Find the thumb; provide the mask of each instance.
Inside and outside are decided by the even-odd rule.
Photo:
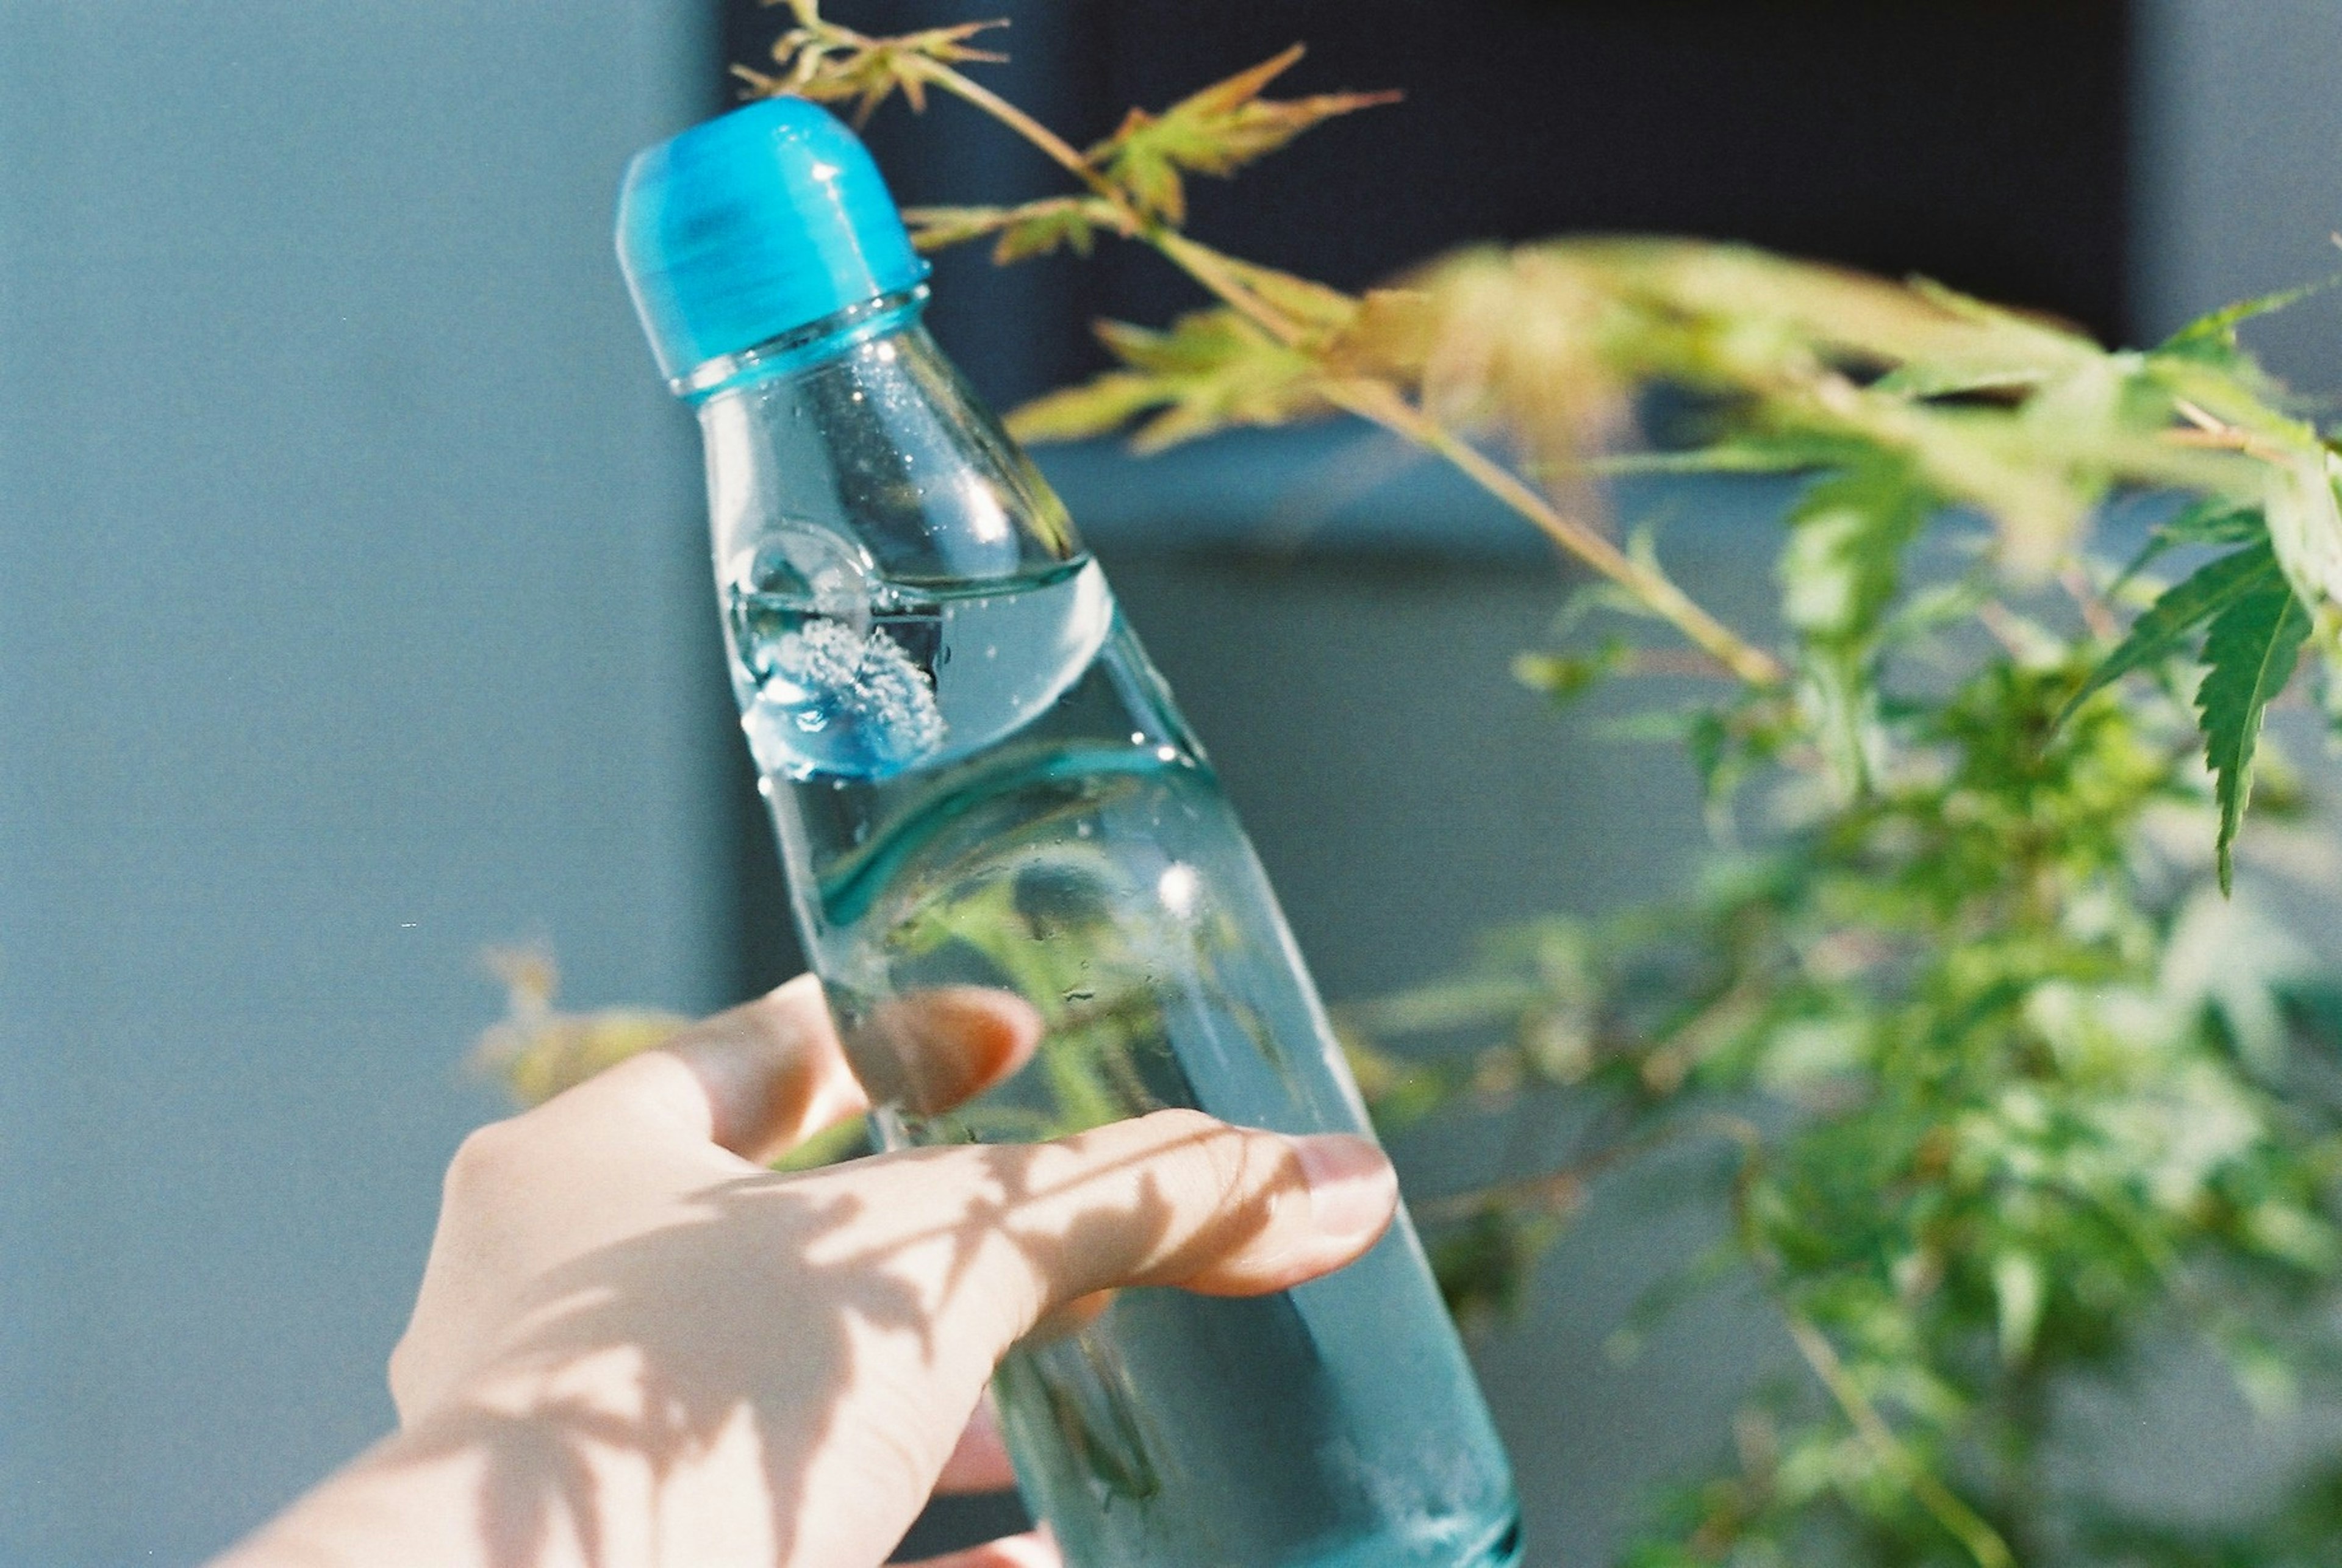
[[[1387,1160],[1369,1139],[1342,1134],[1295,1137],[1237,1128],[1194,1112],[1166,1111],[1041,1145],[951,1152],[981,1158],[1000,1196],[997,1226],[1011,1246],[997,1251],[1026,1275],[1031,1311],[1026,1325],[1080,1297],[1126,1285],[1175,1285],[1210,1294],[1257,1294],[1285,1289],[1339,1268],[1367,1251],[1386,1229],[1396,1208],[1396,1181]]]

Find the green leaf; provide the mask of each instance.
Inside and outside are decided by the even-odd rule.
[[[1836,466],[1861,454],[1865,448],[1838,435],[1801,433],[1768,434],[1739,435],[1699,447],[1677,451],[1615,454],[1586,458],[1582,466],[1595,474],[1787,474]]]
[[[1622,636],[1611,635],[1591,651],[1575,654],[1526,653],[1516,655],[1512,667],[1516,679],[1549,697],[1558,706],[1567,707],[1604,681],[1626,666],[1633,657],[1633,646]]]
[[[1395,93],[1336,93],[1287,101],[1263,100],[1262,90],[1303,55],[1303,46],[1296,44],[1281,54],[1196,93],[1157,115],[1133,108],[1114,135],[1088,150],[1085,156],[1119,186],[1143,212],[1177,225],[1186,219],[1182,171],[1223,175],[1280,147],[1323,120],[1396,99]]]
[[[809,1170],[863,1156],[874,1152],[866,1123],[859,1118],[820,1131],[771,1164],[776,1171],[795,1172]]]
[[[1327,285],[1276,269],[1225,256],[1220,264],[1263,301],[1301,326],[1321,334],[1337,333],[1349,325],[1357,316],[1361,302],[1356,297]]]
[[[1991,1273],[1996,1302],[1997,1336],[2003,1363],[2017,1365],[2030,1356],[2043,1315],[2047,1289],[2039,1259],[2023,1251],[2009,1251],[1994,1259]]]
[[[1733,734],[1723,714],[1709,710],[1696,715],[1687,729],[1685,744],[1701,789],[1703,803],[1714,808],[1729,794],[1729,777],[1726,769],[1733,759]]]
[[[2218,496],[2198,501],[2168,522],[2157,527],[2137,554],[2128,562],[2107,589],[2110,594],[2119,591],[2149,564],[2171,549],[2189,546],[2244,544],[2267,537],[2267,524],[2258,507]]]
[[[2237,328],[2247,321],[2289,307],[2342,284],[2342,273],[2317,282],[2239,301],[2206,315],[2187,325],[2158,346],[2157,353],[2222,363],[2232,361],[2240,354]]]
[[[1013,436],[1026,444],[1077,441],[1114,433],[1141,414],[1161,405],[1166,397],[1159,378],[1129,371],[1106,372],[1086,383],[1044,394],[1010,412],[1006,422]]]
[[[2336,482],[2342,477],[2342,458],[2315,444],[2268,466],[2264,504],[2269,539],[2295,590],[2312,602],[2342,603],[2342,500],[2337,499]]]
[[[923,252],[936,251],[997,233],[1009,222],[1013,209],[994,205],[972,206],[906,206],[900,210],[916,248]]]
[[[1874,454],[1809,485],[1791,516],[1789,539],[1777,564],[1784,619],[1808,642],[1851,646],[1873,640],[1898,587],[1903,551],[1925,523],[1930,500],[1910,467],[1887,454]]]
[[[1866,657],[1843,644],[1814,647],[1801,663],[1797,695],[1827,768],[1837,801],[1842,804],[1861,797],[1870,789],[1885,744],[1878,724],[1877,694]]]
[[[2266,523],[2257,507],[2213,497],[2189,508],[2157,532],[2178,545],[2239,544],[2262,539],[2266,534]]]
[[[1136,446],[1149,453],[1230,426],[1280,424],[1329,412],[1320,389],[1324,373],[1316,359],[1303,350],[1282,345],[1232,310],[1216,309],[1183,315],[1167,333],[1111,322],[1098,324],[1098,336],[1127,367],[1032,401],[1010,414],[1009,430],[1022,441],[1075,440],[1108,433],[1146,412],[1160,411],[1137,432]]]
[[[2266,542],[2214,560],[2165,593],[2133,624],[2129,633],[2059,711],[2055,723],[2061,726],[2087,699],[2127,674],[2177,653],[2183,640],[2198,626],[2246,597],[2286,584],[2273,550]]]
[[[2216,848],[2219,884],[2225,893],[2232,887],[2232,848],[2251,790],[2253,764],[2267,705],[2287,684],[2311,626],[2311,614],[2274,564],[2249,592],[2233,599],[2213,617],[2202,654],[2208,669],[2196,696],[2220,818]]]
[[[856,101],[853,121],[859,127],[896,91],[902,92],[915,112],[924,112],[926,85],[957,64],[1003,62],[1005,55],[969,46],[967,40],[981,32],[1008,25],[1005,20],[988,20],[933,28],[894,36],[870,38],[809,19],[800,11],[800,24],[774,45],[774,58],[787,67],[780,75],[770,75],[735,65],[732,70],[760,95],[793,94],[820,102]]]

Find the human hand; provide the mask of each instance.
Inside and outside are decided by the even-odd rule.
[[[938,1483],[981,1486],[1006,1480],[996,1445],[957,1443],[1002,1353],[1047,1315],[1103,1290],[1156,1284],[1233,1295],[1281,1290],[1350,1262],[1381,1235],[1396,1203],[1390,1167],[1365,1139],[1284,1138],[1172,1111],[1040,1145],[922,1149],[785,1176],[761,1164],[866,1105],[844,1061],[817,985],[803,978],[466,1141],[449,1171],[443,1213],[414,1318],[391,1363],[402,1431],[228,1561],[236,1566],[428,1562],[499,1568],[673,1563],[866,1568],[881,1563]],[[1022,1002],[1000,993],[951,989],[908,1003],[937,1101],[968,1094],[1013,1071],[1033,1049],[1040,1022]],[[1056,1561],[1043,1539],[1022,1536],[950,1559],[954,1568],[1032,1568]]]

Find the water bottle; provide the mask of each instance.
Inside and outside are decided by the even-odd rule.
[[[697,412],[705,439],[716,575],[742,723],[776,821],[799,928],[887,1145],[1043,1139],[1172,1105],[1289,1134],[1367,1131],[1360,1100],[1270,888],[1198,745],[1054,494],[921,325],[926,274],[867,152],[828,112],[786,97],[746,105],[638,155],[626,173],[617,220],[620,257],[663,372]],[[1517,1561],[1516,1509],[1507,1463],[1405,1213],[1370,1253],[1334,1275],[1267,1298],[1207,1299],[1172,1289],[1124,1290],[1086,1327],[1019,1347],[998,1370],[993,1393],[1023,1493],[1076,1568],[1458,1568]],[[1030,1064],[970,1105],[930,1104],[892,1001],[936,986],[1007,987],[1040,1011],[1047,1031]]]

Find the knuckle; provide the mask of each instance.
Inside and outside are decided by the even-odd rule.
[[[1192,1109],[1158,1112],[1147,1119],[1151,1131],[1157,1131],[1194,1193],[1218,1207],[1246,1200],[1261,1188],[1269,1174],[1269,1163],[1263,1160],[1262,1138]]]
[[[443,1183],[443,1199],[448,1205],[456,1205],[475,1195],[493,1190],[509,1177],[516,1159],[519,1138],[515,1118],[485,1124],[466,1134],[451,1158]]]
[[[1195,1154],[1203,1169],[1208,1193],[1219,1205],[1245,1200],[1259,1184],[1260,1170],[1249,1138],[1231,1128],[1224,1127],[1199,1138],[1195,1146]]]
[[[810,976],[799,976],[771,991],[696,1026],[696,1033],[714,1034],[734,1029],[766,1046],[785,1046],[796,1044],[806,1031],[813,1010],[826,1006],[816,985],[808,985]]]
[[[446,1401],[455,1367],[448,1361],[444,1345],[435,1356],[427,1347],[428,1336],[420,1341],[412,1326],[392,1349],[386,1366],[386,1383],[396,1419],[401,1427],[412,1426]]]
[[[391,1351],[386,1365],[386,1381],[393,1403],[402,1421],[410,1419],[417,1403],[418,1355],[411,1334],[403,1334]]]

